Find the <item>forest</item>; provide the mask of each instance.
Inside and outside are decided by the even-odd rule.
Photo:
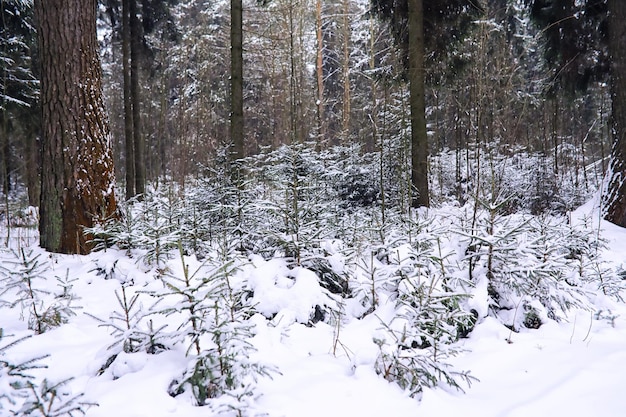
[[[558,405],[565,415],[619,416],[626,404],[615,388],[626,380],[594,372],[623,356],[624,337],[615,335],[625,323],[626,235],[626,1],[605,0],[0,0],[0,182],[0,416],[200,416],[209,413],[228,416],[441,415],[543,415]],[[579,400],[561,405],[596,381],[595,411]],[[538,372],[528,361],[546,369],[529,382],[526,374]],[[519,396],[515,398],[502,386],[505,380]],[[481,400],[484,391],[501,399]]]

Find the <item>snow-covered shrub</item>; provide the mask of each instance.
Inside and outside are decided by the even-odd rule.
[[[296,265],[300,265],[307,256],[319,248],[319,243],[330,231],[326,224],[333,211],[329,210],[333,200],[323,180],[324,168],[322,161],[310,145],[300,144],[289,146],[284,146],[261,158],[254,174],[265,183],[266,191],[265,197],[258,201],[254,209],[265,221],[257,232],[264,240],[261,250],[270,258],[278,253],[292,260]]]
[[[454,370],[449,364],[443,361],[445,357],[449,357],[453,352],[447,351],[438,357],[433,354],[433,349],[406,348],[403,344],[404,334],[388,330],[389,337],[385,339],[375,339],[374,342],[380,347],[380,353],[376,362],[376,372],[387,380],[397,383],[400,387],[408,391],[412,397],[420,397],[424,388],[437,386],[442,383],[463,391],[461,384],[465,383],[469,386],[474,379],[468,372]]]
[[[141,229],[140,216],[136,209],[139,203],[138,199],[136,198],[127,201],[118,203],[118,208],[120,213],[119,217],[107,219],[102,223],[94,225],[94,227],[85,229],[85,233],[90,236],[94,251],[105,250],[110,247],[117,246],[119,249],[126,250],[127,255],[131,256],[131,251],[138,248],[140,244]]]
[[[182,220],[181,227],[184,247],[202,258],[209,249],[210,245],[219,243],[227,237],[234,241],[232,245],[241,251],[255,251],[259,239],[258,232],[262,223],[267,220],[254,211],[253,203],[261,191],[256,188],[262,188],[253,181],[245,181],[240,185],[235,184],[225,170],[207,170],[207,176],[198,180],[193,186],[189,187],[186,196],[186,213]]]
[[[606,283],[608,292],[619,292],[620,283],[611,278],[615,276],[598,262],[597,247],[601,244],[590,228],[571,225],[567,217],[545,214],[534,216],[501,213],[502,200],[483,204],[485,208],[476,210],[474,221],[460,221],[463,226],[458,231],[464,238],[466,246],[466,259],[470,278],[479,288],[485,279],[491,313],[515,330],[522,326],[536,327],[548,319],[558,320],[565,317],[571,308],[586,308],[589,304],[588,291],[596,289]]]
[[[330,188],[329,192],[336,198],[338,204],[342,209],[350,211],[357,207],[369,207],[379,204],[381,199],[380,168],[375,159],[375,154],[363,152],[361,145],[356,145],[342,147],[337,146],[320,153],[318,157],[324,161],[324,180]]]
[[[32,384],[33,376],[28,373],[31,370],[45,367],[38,362],[45,357],[36,357],[26,361],[16,363],[6,358],[6,352],[29,337],[26,337],[12,341],[4,346],[0,346],[0,414],[4,415],[3,410],[15,410],[28,396],[28,389]],[[5,336],[0,327],[0,343]]]
[[[367,247],[355,253],[350,265],[350,276],[351,296],[358,300],[365,315],[373,312],[380,306],[382,302],[387,300],[390,294],[396,293],[400,277],[397,263],[390,260],[390,256],[393,254],[394,246],[391,242],[390,244],[380,244],[373,247]]]
[[[43,333],[66,322],[73,315],[76,307],[71,304],[75,298],[67,294],[68,282],[59,280],[64,289],[65,296],[56,297],[49,303],[45,299],[52,294],[43,288],[38,282],[46,279],[45,274],[47,268],[41,261],[41,253],[37,253],[32,249],[21,248],[19,252],[11,251],[11,258],[6,260],[0,268],[0,280],[4,285],[0,292],[0,296],[10,295],[11,301],[1,300],[0,301],[12,308],[19,305],[27,318],[29,328],[39,334]]]
[[[385,273],[380,279],[387,286],[376,291],[387,291],[395,286],[395,315],[383,323],[383,328],[375,341],[380,350],[376,365],[376,371],[388,380],[396,382],[414,396],[420,394],[424,387],[432,387],[442,383],[461,389],[461,382],[472,382],[467,373],[455,371],[444,361],[458,352],[453,343],[471,331],[476,321],[475,315],[465,308],[468,294],[463,291],[463,283],[455,276],[456,266],[447,260],[449,253],[443,253],[440,240],[448,231],[438,225],[435,218],[424,216],[407,221],[403,235],[410,237],[407,241],[394,246],[381,259],[390,266],[378,270]],[[369,267],[374,276],[373,283],[375,287],[376,269]]]
[[[107,320],[88,314],[90,316],[100,322],[100,326],[109,328],[114,339],[113,343],[107,348],[113,353],[108,362],[109,366],[120,352],[131,353],[142,351],[152,354],[165,350],[169,346],[168,335],[164,334],[165,325],[154,328],[153,321],[147,318],[148,314],[138,302],[141,293],[128,294],[127,285],[122,283],[121,291],[115,291],[119,309],[112,312]],[[104,371],[106,364],[100,371]]]
[[[253,325],[247,320],[255,313],[247,303],[247,292],[237,277],[238,259],[233,248],[225,244],[218,250],[207,255],[207,259],[192,271],[181,248],[180,255],[181,265],[179,270],[174,270],[161,278],[167,290],[158,296],[167,304],[169,298],[179,299],[173,305],[164,308],[161,312],[183,319],[173,339],[186,344],[186,352],[189,358],[189,365],[180,378],[171,382],[169,392],[173,397],[189,391],[197,405],[207,405],[220,409],[224,407],[244,415],[250,406],[256,378],[269,374],[268,368],[250,359],[254,349],[249,340],[253,334]]]
[[[573,263],[573,269],[575,269],[575,278],[581,282],[581,284],[585,284],[592,290],[598,289],[605,295],[609,296],[619,301],[623,301],[622,293],[626,290],[626,282],[623,276],[618,271],[609,269],[601,257],[601,251],[607,248],[607,241],[601,237],[590,218],[585,217],[569,227],[568,236],[565,240],[565,247],[568,252],[567,259]]]
[[[144,262],[149,265],[153,265],[160,269],[173,256],[173,250],[176,249],[181,240],[180,231],[180,223],[182,202],[180,198],[174,194],[174,190],[170,186],[165,190],[160,189],[146,195],[144,201],[142,201],[142,240],[140,243],[145,250],[143,257]]]
[[[66,385],[72,379],[68,379],[55,383],[51,383],[45,378],[38,387],[31,382],[27,382],[28,393],[22,406],[13,413],[18,416],[49,417],[61,417],[65,416],[72,417],[79,414],[84,415],[88,408],[97,404],[80,401],[82,393],[73,395]]]
[[[590,198],[598,186],[598,178],[602,177],[602,172],[591,175],[597,166],[583,167],[584,158],[576,151],[571,164],[561,164],[559,174],[555,173],[554,155],[517,151],[512,154],[502,152],[496,144],[484,149],[464,149],[455,151],[446,149],[430,157],[432,201],[440,203],[444,202],[462,205],[474,199],[488,200],[506,190],[507,200],[506,211],[510,213],[521,212],[539,214],[546,212],[563,214],[574,209]],[[561,160],[564,156],[559,152],[558,156]]]
[[[120,218],[110,219],[103,224],[85,230],[85,232],[91,235],[95,250],[102,250],[114,246],[126,250],[128,255],[135,255],[140,249],[140,258],[148,265],[161,268],[166,261],[171,258],[173,252],[181,238],[181,219],[184,215],[182,207],[182,201],[176,194],[172,187],[166,189],[152,190],[142,195],[142,199],[134,198],[124,203],[120,203],[122,214]]]
[[[396,303],[396,313],[389,323],[384,323],[383,336],[374,340],[380,350],[376,365],[376,371],[386,379],[396,382],[413,396],[420,394],[424,387],[435,387],[441,382],[461,390],[461,382],[470,383],[472,379],[467,373],[456,371],[444,361],[459,352],[453,345],[475,321],[475,317],[461,308],[461,303],[468,295],[446,290],[445,279],[427,254],[413,248],[402,262],[402,275],[398,285],[398,297]]]

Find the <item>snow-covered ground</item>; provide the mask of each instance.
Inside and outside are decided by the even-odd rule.
[[[457,343],[464,351],[448,361],[458,370],[469,370],[477,380],[462,392],[446,386],[425,389],[420,401],[411,397],[396,385],[377,375],[373,367],[378,351],[372,340],[381,327],[381,318],[391,313],[391,307],[382,305],[377,312],[358,320],[347,315],[339,327],[322,322],[307,326],[296,321],[302,306],[310,305],[312,298],[319,296],[319,287],[303,278],[288,291],[275,282],[274,287],[255,282],[259,305],[274,305],[281,311],[270,321],[260,314],[253,315],[255,360],[273,366],[272,378],[259,379],[255,407],[259,415],[284,417],[356,416],[360,417],[403,416],[550,417],[621,417],[626,415],[626,371],[626,306],[604,296],[596,296],[593,311],[572,311],[567,320],[547,322],[536,330],[524,329],[513,333],[493,317],[482,317],[469,337]],[[88,417],[197,417],[210,415],[206,407],[193,406],[188,395],[173,397],[168,394],[169,385],[187,365],[183,346],[156,354],[122,352],[108,368],[100,370],[110,356],[111,331],[92,317],[107,318],[118,305],[115,294],[121,287],[120,279],[107,279],[94,271],[94,265],[109,265],[119,259],[116,267],[138,287],[156,289],[149,271],[114,250],[83,256],[52,255],[35,248],[41,262],[51,269],[49,276],[77,278],[71,290],[78,298],[74,304],[82,307],[66,324],[30,338],[4,351],[4,358],[16,362],[47,354],[40,362],[48,367],[29,371],[38,380],[59,381],[73,377],[66,387],[74,393],[85,393],[80,400],[98,405],[84,408]],[[4,336],[0,346],[33,332],[27,329],[26,314],[18,306],[11,308],[0,308],[0,323]],[[626,262],[626,231],[602,222],[602,235],[610,242],[602,257],[614,266]],[[280,277],[281,262],[256,260],[256,275],[250,275],[251,280],[262,280],[262,276]],[[48,282],[48,290],[59,293],[55,282]],[[0,415],[11,415],[5,407]]]

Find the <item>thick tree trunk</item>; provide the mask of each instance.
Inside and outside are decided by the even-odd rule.
[[[145,174],[146,170],[145,161],[145,141],[143,134],[141,116],[141,98],[139,80],[139,64],[142,39],[142,31],[141,24],[138,17],[137,0],[129,0],[130,24],[130,89],[132,105],[132,116],[134,159],[135,193],[141,196],[145,191]]]
[[[131,93],[131,81],[130,58],[131,45],[130,24],[130,0],[122,0],[122,52],[123,90],[124,118],[125,154],[125,166],[126,170],[125,174],[126,184],[126,200],[135,196],[135,166],[133,117]]]
[[[230,32],[231,40],[231,110],[230,131],[232,147],[231,160],[236,161],[244,157],[244,127],[243,104],[243,53],[242,44],[243,40],[242,31],[242,0],[231,0],[231,28]],[[235,180],[239,181],[238,172],[232,172],[236,176]]]
[[[102,96],[101,71],[96,33],[96,0],[35,0],[35,8],[41,65],[42,143],[42,181],[40,209],[40,242],[42,247],[54,252],[71,253],[87,253],[91,248],[83,229],[115,213],[116,207],[114,192],[115,181],[108,122]]]
[[[613,136],[613,145],[606,183],[602,196],[605,219],[619,226],[626,227],[626,45],[626,0],[609,0],[609,50],[611,58],[611,79],[612,113],[611,121]]]
[[[423,6],[423,0],[408,0],[409,12],[408,20],[409,40],[409,72],[410,94],[411,130],[411,180],[414,191],[417,195],[413,196],[411,203],[413,207],[429,206],[428,169],[428,142],[425,115],[425,96],[424,43]]]

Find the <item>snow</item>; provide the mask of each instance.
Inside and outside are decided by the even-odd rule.
[[[624,337],[620,335],[620,324],[615,328],[594,319],[592,315],[580,313],[574,322],[561,325],[549,324],[538,330],[514,335],[510,344],[506,340],[509,336],[508,331],[492,319],[478,327],[467,343],[473,351],[458,361],[461,366],[471,366],[474,374],[481,382],[474,385],[467,395],[450,395],[442,391],[426,391],[420,408],[427,416],[438,409],[438,415],[454,415],[462,410],[466,416],[583,416],[587,415],[608,416],[622,416],[626,406],[626,400],[620,392],[626,377],[615,368],[626,355]]]
[[[251,256],[249,264],[241,268],[246,285],[254,294],[253,302],[257,312],[249,321],[253,326],[253,360],[272,366],[277,371],[257,381],[254,407],[259,415],[278,417],[352,416],[367,417],[463,416],[468,417],[586,416],[622,417],[626,409],[626,374],[622,369],[626,359],[626,305],[599,294],[593,299],[594,309],[573,311],[562,322],[549,321],[536,330],[524,329],[514,333],[493,317],[486,315],[485,300],[471,301],[480,311],[480,320],[468,338],[456,342],[462,353],[448,360],[457,370],[469,370],[478,380],[462,392],[443,385],[424,389],[421,400],[411,397],[397,385],[382,378],[373,369],[379,350],[372,340],[381,332],[381,323],[393,316],[393,307],[383,299],[375,312],[360,318],[348,313],[334,320],[306,325],[314,305],[339,305],[340,301],[323,290],[314,272],[298,267],[290,269],[283,260]],[[98,404],[85,409],[87,417],[161,417],[174,416],[197,417],[211,415],[205,407],[196,407],[188,394],[173,397],[168,394],[168,386],[188,365],[184,346],[178,345],[157,354],[120,352],[108,368],[102,368],[111,356],[112,332],[92,317],[106,319],[118,306],[115,291],[132,282],[145,310],[150,308],[149,298],[139,290],[154,291],[160,287],[142,262],[124,256],[124,251],[110,250],[85,256],[49,255],[35,247],[36,253],[41,253],[48,268],[39,284],[53,295],[60,293],[53,276],[76,278],[70,290],[78,297],[74,304],[82,307],[67,323],[39,335],[35,335],[4,351],[7,360],[16,361],[47,355],[39,361],[47,367],[29,371],[38,382],[45,378],[51,381],[73,378],[68,386],[74,394],[85,393],[79,400]],[[599,220],[591,202],[571,215],[575,222],[587,217],[609,243],[602,254],[603,260],[616,267],[626,264],[626,230]],[[0,327],[5,337],[0,343],[3,347],[14,339],[32,334],[19,307],[12,308],[0,307]],[[343,261],[334,250],[338,242],[325,242],[333,263],[341,265]],[[475,288],[475,294],[486,294],[486,288]],[[188,260],[191,267],[199,268],[200,262]]]

